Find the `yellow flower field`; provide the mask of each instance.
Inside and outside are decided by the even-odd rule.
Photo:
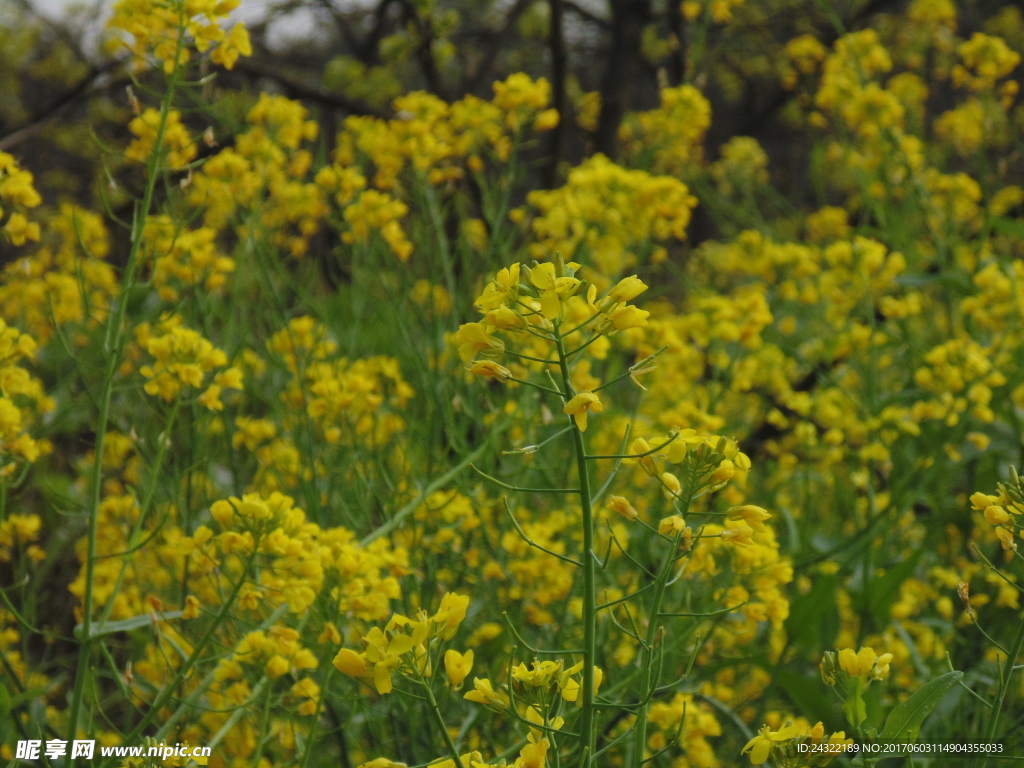
[[[652,21],[640,40],[648,62],[668,61],[686,40],[680,78],[661,65],[649,109],[622,109],[610,140],[603,93],[518,70],[466,96],[408,86],[397,63],[456,57],[463,16],[439,0],[407,2],[408,23],[385,41],[402,55],[359,70],[366,113],[342,115],[275,88],[231,87],[258,51],[232,0],[116,0],[100,49],[123,79],[121,110],[82,118],[98,148],[85,193],[61,186],[43,161],[0,135],[0,628],[0,761],[3,765],[414,768],[714,768],[732,766],[997,766],[1024,755],[1024,369],[1024,108],[1018,102],[1024,17],[1014,4],[910,0],[850,27],[824,2],[833,31],[780,23],[761,34],[778,0],[688,0],[664,10],[681,25],[670,36]],[[785,100],[773,142],[729,130],[716,105],[765,77]],[[549,38],[556,2],[530,4],[517,24]],[[0,25],[0,44],[16,59],[21,32]]]

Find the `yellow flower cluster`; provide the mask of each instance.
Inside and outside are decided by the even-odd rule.
[[[131,621],[140,616],[159,625],[159,639],[149,644],[127,676],[140,704],[149,700],[153,688],[165,685],[183,665],[180,653],[200,652],[199,637],[217,611],[229,610],[245,620],[219,625],[216,636],[217,650],[206,657],[210,674],[190,676],[184,683],[183,693],[203,702],[202,713],[188,724],[183,735],[191,743],[206,743],[231,720],[232,713],[257,691],[278,684],[301,718],[316,714],[322,693],[313,675],[322,654],[303,640],[312,605],[320,601],[334,620],[378,620],[387,615],[391,601],[401,595],[397,579],[406,573],[407,553],[380,539],[369,547],[361,546],[350,531],[339,527],[323,529],[309,521],[289,496],[247,494],[214,502],[190,530],[182,528],[179,510],[172,504],[143,520],[133,495],[107,496],[101,505],[98,550],[93,591],[96,610],[108,609],[110,621]],[[244,760],[258,751],[258,723],[246,718],[224,733],[223,750],[234,759]],[[128,482],[138,483],[126,458],[131,441],[113,439],[108,469]],[[279,748],[294,751],[297,725],[287,716],[275,715],[275,727],[284,735]],[[342,637],[333,622],[317,618],[319,642],[338,646]],[[31,522],[13,518],[9,528],[17,544],[28,543],[33,535]],[[69,589],[80,601],[84,596],[85,566]],[[75,547],[80,561],[84,561],[87,541],[83,538]],[[131,548],[133,557],[125,559],[116,556]],[[275,619],[252,629],[269,616]],[[0,553],[5,551],[0,533]]]
[[[749,741],[742,750],[743,755],[748,753],[751,765],[761,765],[771,758],[781,765],[788,765],[792,759],[814,766],[826,765],[835,755],[843,753],[842,747],[854,744],[852,738],[847,738],[844,731],[834,732],[826,739],[823,723],[819,722],[812,727],[791,723],[774,731],[767,725],[760,729],[757,735]]]
[[[374,626],[362,639],[365,650],[360,653],[344,647],[339,650],[333,661],[335,668],[353,678],[371,680],[379,694],[387,694],[393,690],[393,674],[419,681],[432,677],[429,647],[433,641],[442,642],[452,640],[465,617],[470,598],[449,592],[442,599],[438,610],[432,616],[421,610],[413,620],[400,614],[394,614],[383,629]],[[467,672],[463,670],[465,658],[445,655],[446,670],[450,667],[454,685],[460,685]],[[467,655],[472,661],[472,651]]]
[[[31,561],[37,562],[46,558],[46,552],[36,543],[39,539],[42,525],[41,518],[34,514],[11,514],[4,520],[0,522],[0,563],[9,563],[22,553]],[[0,467],[0,483],[4,482],[5,478],[3,471],[7,467]]]
[[[301,256],[308,250],[309,240],[318,230],[328,210],[320,187],[308,180],[313,158],[311,152],[301,146],[317,137],[318,125],[308,118],[308,110],[299,102],[263,93],[247,114],[246,122],[250,127],[236,138],[233,146],[226,147],[210,157],[193,177],[187,193],[188,203],[203,210],[203,224],[219,233],[232,224],[240,238],[268,235],[272,243],[295,256]]]
[[[362,441],[369,445],[383,445],[405,427],[401,414],[414,392],[402,376],[396,359],[383,356],[353,360],[337,356],[337,344],[329,337],[326,327],[307,316],[292,319],[287,328],[273,335],[268,345],[271,353],[282,359],[292,376],[281,393],[281,400],[293,414],[305,413],[315,426],[316,432],[330,445],[341,444],[351,447]],[[251,451],[255,445],[247,440]],[[274,435],[270,432],[263,435],[268,438]]]
[[[161,152],[166,154],[157,159],[169,170],[182,170],[198,155],[198,148],[185,127],[181,122],[180,113],[174,110],[169,110],[165,118],[159,109],[148,108],[129,123],[128,129],[135,137],[125,151],[124,156],[127,161],[145,165],[150,161],[159,137]],[[161,120],[164,124],[162,136],[160,132]]]
[[[955,85],[965,87],[973,91],[988,91],[993,89],[997,81],[1009,75],[1021,61],[1020,54],[1010,49],[1004,40],[998,37],[990,36],[977,31],[969,40],[959,45],[957,50],[962,63],[952,69],[952,80]]]
[[[211,383],[197,399],[199,404],[211,410],[221,410],[223,406],[220,397],[224,389],[242,389],[242,371],[236,367],[227,367],[228,361],[225,353],[195,331],[184,327],[180,317],[173,315],[163,318],[155,329],[144,323],[135,332],[136,343],[154,358],[153,364],[140,367],[140,372],[147,380],[143,388],[147,394],[160,397],[167,402],[174,402],[185,388],[201,389],[206,376],[218,369],[224,369],[215,374]]]
[[[181,228],[168,215],[152,216],[147,220],[144,235],[144,246],[147,258],[153,259],[152,282],[162,300],[169,302],[178,301],[182,291],[187,292],[201,287],[211,292],[217,292],[224,287],[230,274],[236,269],[234,260],[221,254],[216,244],[216,232],[207,226],[194,229]]]
[[[838,666],[849,675],[876,680],[883,680],[888,676],[890,663],[894,655],[890,653],[877,654],[872,647],[862,647],[858,651],[848,648],[840,650],[837,655]]]
[[[734,137],[721,148],[721,158],[710,166],[710,173],[717,183],[719,192],[728,198],[738,193],[747,193],[769,182],[770,178],[767,168],[768,164],[768,157],[756,140],[750,137]]]
[[[650,172],[678,177],[693,169],[702,158],[702,142],[711,122],[711,104],[698,89],[690,84],[676,87],[660,89],[660,106],[653,110],[628,115],[620,128],[619,138],[624,156],[633,165],[645,167],[641,159],[650,157]]]
[[[404,201],[393,199],[389,194],[370,189],[365,191],[350,205],[344,209],[344,217],[349,226],[349,230],[343,234],[343,241],[350,243],[369,243],[371,231],[379,232],[381,237],[395,255],[403,262],[407,261],[412,254],[413,246],[401,228],[400,221],[409,210]]]
[[[32,437],[31,431],[41,415],[54,409],[55,402],[45,394],[42,383],[25,369],[24,364],[35,356],[36,344],[32,337],[17,330],[0,319],[0,485],[11,481],[15,472],[23,462],[35,462],[41,453],[49,451],[49,442]]]
[[[47,220],[47,241],[34,253],[7,264],[0,280],[0,316],[11,322],[17,322],[42,343],[47,342],[57,330],[70,323],[84,324],[86,330],[95,327],[105,319],[111,301],[120,290],[115,270],[105,261],[110,249],[109,234],[101,216],[68,204],[62,204],[57,214]],[[74,334],[70,337],[77,344],[85,341],[81,335]]]
[[[40,225],[29,220],[22,211],[39,206],[42,200],[34,186],[34,177],[30,172],[20,167],[13,156],[0,151],[0,222],[4,217],[6,212],[4,205],[15,205],[15,210],[8,215],[2,230],[7,239],[15,246],[20,246],[29,240],[36,241],[40,240]]]
[[[1024,499],[1018,483],[999,484],[998,493],[993,495],[977,492],[970,497],[972,508],[983,513],[985,521],[994,527],[994,532],[1004,550],[1016,552],[1018,548],[1016,538],[1018,533],[1024,539],[1024,525],[1018,524],[1018,518],[1024,514]],[[1014,480],[1017,473],[1013,472]]]
[[[221,26],[232,11],[238,7],[240,0],[171,0],[167,3],[156,0],[119,0],[106,27],[113,33],[106,47],[113,53],[126,47],[131,55],[133,66],[139,69],[144,68],[155,62],[169,75],[190,60],[190,48],[204,53],[212,48],[210,60],[231,70],[240,55],[251,56],[252,50],[248,32],[242,24],[236,24],[227,34]]]
[[[560,251],[568,258],[593,263],[598,275],[617,275],[632,267],[641,259],[649,258],[657,262],[667,257],[667,249],[684,240],[692,211],[697,202],[683,182],[670,176],[657,176],[638,170],[629,170],[598,154],[571,170],[565,186],[550,191],[538,190],[528,194],[528,205],[536,212],[529,225],[535,240],[530,246],[530,254],[539,259],[548,254]]]

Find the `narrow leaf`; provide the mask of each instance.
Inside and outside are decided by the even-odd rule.
[[[880,741],[903,741],[911,743],[916,742],[923,722],[953,686],[958,684],[964,674],[959,671],[952,671],[928,682],[905,701],[893,708],[888,717],[880,737]]]

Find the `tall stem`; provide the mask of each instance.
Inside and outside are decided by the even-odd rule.
[[[651,684],[659,624],[658,620],[666,587],[682,534],[678,532],[674,539],[672,548],[666,555],[657,575],[654,595],[652,601],[642,657],[640,693],[640,707],[634,727],[634,741],[632,763],[633,768],[641,768],[644,762],[644,755],[646,744],[648,709],[648,703],[653,694]],[[690,505],[688,500],[686,506],[687,511]]]
[[[1016,660],[1024,646],[1024,621],[1022,621],[1010,649],[1003,667],[1003,677],[999,692],[992,706],[990,721],[985,739],[985,743],[995,743],[999,717],[1006,694],[1010,687],[1012,677],[1016,664]],[[983,754],[981,761],[981,768],[985,768],[988,761],[987,754]]]
[[[431,688],[429,681],[421,676],[420,681],[424,689],[429,707],[437,722],[446,746],[454,762],[455,768],[459,768],[462,764],[461,758],[448,730],[438,704]]]
[[[594,667],[596,660],[596,618],[597,612],[596,589],[596,568],[597,556],[594,550],[594,528],[592,502],[587,458],[582,431],[573,423],[574,447],[577,463],[582,513],[583,539],[582,567],[584,580],[583,611],[584,635],[582,702],[579,726],[580,742],[580,768],[590,768],[595,747]],[[555,327],[556,343],[564,392],[567,398],[573,395],[563,337]]]
[[[82,641],[80,645],[69,719],[67,742],[76,739],[93,645],[92,629],[93,617],[93,589],[97,546],[98,512],[101,500],[104,439],[109,420],[114,380],[120,366],[125,335],[124,323],[127,311],[128,295],[134,284],[139,267],[139,260],[147,218],[153,202],[162,159],[163,144],[172,103],[179,76],[178,62],[184,43],[185,26],[183,18],[179,24],[177,47],[175,53],[175,66],[170,76],[167,93],[161,104],[160,116],[151,156],[148,161],[146,184],[142,201],[133,220],[131,244],[120,295],[116,301],[115,311],[109,316],[104,347],[108,355],[95,432],[95,454],[90,476],[90,500],[87,538],[86,573],[83,601]],[[77,759],[70,759],[69,764],[75,766]]]

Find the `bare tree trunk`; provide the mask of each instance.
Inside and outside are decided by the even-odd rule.
[[[687,68],[686,20],[682,12],[681,3],[669,2],[666,11],[669,30],[676,41],[676,48],[670,53],[667,69],[668,79],[671,86],[679,86],[686,81]]]
[[[567,59],[563,30],[563,0],[549,0],[550,16],[549,44],[551,53],[553,106],[559,112],[559,122],[551,133],[549,147],[543,174],[543,185],[550,188],[557,184],[558,166],[562,159],[564,151],[567,111],[566,83]]]
[[[608,54],[607,68],[601,84],[601,111],[595,139],[595,149],[613,159],[617,152],[617,134],[625,112],[631,108],[631,99],[641,68],[641,42],[643,29],[651,20],[651,0],[610,0],[612,14],[611,39]]]

